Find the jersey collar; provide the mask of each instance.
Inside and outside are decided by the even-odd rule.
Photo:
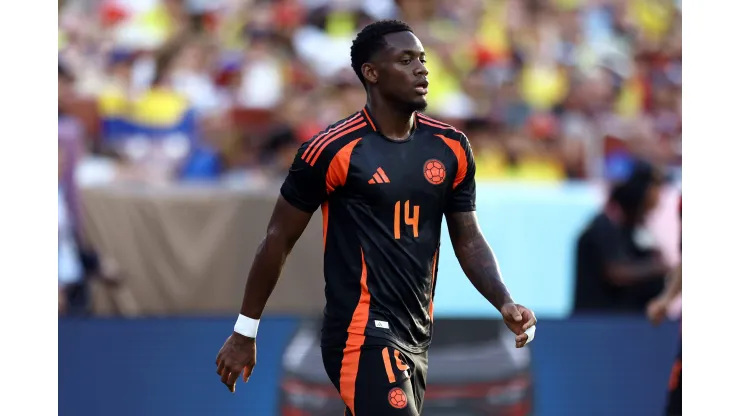
[[[363,117],[368,123],[375,132],[379,132],[377,128],[377,123],[373,117],[367,105],[365,105],[361,111]],[[413,126],[410,137],[417,128],[417,112],[413,112]]]

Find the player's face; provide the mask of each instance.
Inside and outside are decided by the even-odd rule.
[[[427,105],[426,97],[428,85],[427,77],[428,72],[425,66],[426,58],[424,50],[420,40],[411,32],[399,32],[387,35],[385,39],[388,46],[379,56],[378,63],[378,79],[377,86],[383,95],[390,98],[394,101],[407,105],[411,110],[424,110]]]

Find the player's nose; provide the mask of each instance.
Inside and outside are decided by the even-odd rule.
[[[414,75],[417,77],[424,76],[428,76],[429,72],[426,67],[422,62],[418,62],[417,66],[414,69]]]

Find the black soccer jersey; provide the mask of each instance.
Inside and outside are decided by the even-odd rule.
[[[366,336],[379,337],[411,352],[425,351],[430,342],[433,317],[433,301],[443,213],[475,211],[475,164],[469,143],[463,132],[419,113],[414,114],[414,127],[409,137],[402,141],[391,140],[381,134],[368,109],[364,109],[331,126],[301,146],[281,190],[282,196],[292,205],[309,213],[322,206],[324,234],[324,264],[326,303],[322,333],[322,346],[345,344],[351,338],[362,344]]]

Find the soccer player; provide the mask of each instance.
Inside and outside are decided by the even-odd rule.
[[[679,263],[671,277],[663,292],[649,303],[647,309],[647,313],[648,317],[653,324],[658,325],[664,320],[670,305],[682,291],[682,264]],[[680,340],[679,343],[678,353],[673,366],[669,381],[669,389],[665,411],[665,416],[677,416],[682,414],[682,350]],[[682,217],[682,198],[679,198],[679,216]]]
[[[523,347],[529,340],[526,331],[536,325],[535,313],[513,301],[502,279],[496,259],[481,232],[475,213],[475,163],[467,137],[455,128],[419,113],[425,108],[428,83],[424,47],[406,23],[386,20],[369,24],[356,36],[351,49],[352,66],[367,91],[367,104],[363,109],[336,123],[301,146],[283,184],[266,235],[259,247],[248,277],[241,312],[231,336],[226,341],[216,358],[217,372],[232,393],[240,373],[247,382],[256,362],[255,340],[260,317],[279,276],[284,261],[309,222],[313,212],[322,207],[324,236],[324,268],[326,302],[321,339],[323,362],[328,375],[346,405],[346,416],[419,415],[422,408],[427,374],[427,350],[432,337],[433,302],[438,266],[442,217],[446,218],[454,251],[465,274],[481,294],[499,310],[507,327],[516,334],[516,347]]]

